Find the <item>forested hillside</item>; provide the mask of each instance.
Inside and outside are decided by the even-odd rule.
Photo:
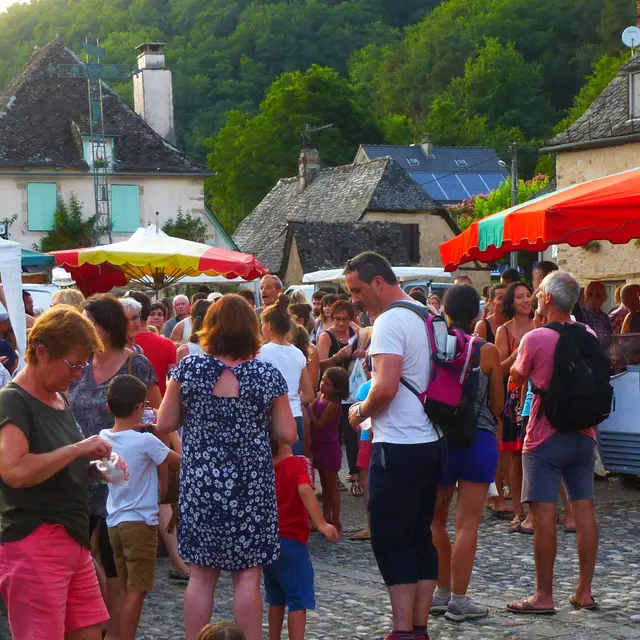
[[[281,175],[294,173],[303,123],[336,125],[318,138],[323,158],[328,164],[351,160],[360,142],[410,142],[424,132],[431,132],[437,144],[494,144],[501,152],[512,139],[534,148],[560,124],[577,118],[630,54],[620,46],[621,30],[635,21],[635,0],[278,0],[36,0],[28,5],[14,5],[0,17],[0,87],[18,70],[34,49],[58,35],[78,53],[88,31],[98,35],[112,62],[135,62],[134,47],[142,41],[166,41],[167,61],[173,71],[177,126],[180,145],[204,161],[209,153],[209,167],[219,173],[209,184],[209,200],[231,231]],[[128,100],[132,100],[129,82],[114,86]]]

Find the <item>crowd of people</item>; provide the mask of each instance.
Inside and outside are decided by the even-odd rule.
[[[538,589],[534,595],[506,606],[513,613],[552,613],[558,495],[564,501],[564,532],[578,532],[579,582],[570,602],[577,608],[595,608],[591,590],[598,536],[593,507],[595,430],[557,431],[541,408],[555,368],[553,354],[562,334],[544,325],[582,321],[602,344],[613,334],[640,328],[640,285],[627,285],[616,292],[618,307],[605,313],[606,289],[601,282],[588,283],[580,306],[580,285],[550,261],[537,263],[530,286],[511,268],[481,298],[466,275],[458,276],[443,298],[417,287],[406,294],[386,259],[368,251],[348,261],[344,273],[347,292],[315,291],[310,306],[300,291],[288,298],[278,277],[265,275],[260,284],[261,308],[247,289],[237,294],[203,293],[154,302],[142,291],[85,298],[75,289],[56,292],[51,309],[38,314],[25,303],[30,322],[25,368],[16,374],[15,343],[0,341],[0,362],[9,374],[0,393],[0,589],[8,608],[11,631],[15,639],[134,640],[146,594],[153,589],[159,545],[170,555],[169,579],[186,582],[184,617],[186,640],[228,638],[260,639],[262,631],[262,582],[267,603],[270,640],[280,640],[286,616],[289,639],[304,640],[307,611],[315,607],[314,576],[308,545],[312,529],[334,542],[341,535],[341,491],[366,500],[368,523],[352,540],[369,540],[391,602],[393,626],[387,640],[427,640],[429,614],[457,622],[488,616],[489,608],[467,596],[475,558],[478,531],[485,505],[515,532],[533,534]],[[436,374],[438,349],[428,328],[439,321],[468,349],[474,384],[467,399],[473,432],[464,446],[453,442],[424,402]],[[234,623],[210,625],[216,589],[222,570],[232,575]],[[455,543],[446,528],[455,494]],[[342,484],[343,446],[348,469],[347,486]],[[321,507],[316,494],[315,471],[321,483]]]

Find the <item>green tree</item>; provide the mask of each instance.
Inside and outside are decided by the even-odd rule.
[[[59,197],[54,218],[54,226],[41,240],[39,250],[43,252],[87,247],[94,246],[97,220],[95,215],[87,219],[83,219],[83,213],[82,204],[74,194],[67,203]]]
[[[179,208],[175,220],[169,219],[162,228],[163,232],[170,236],[204,244],[208,238],[208,231],[207,227],[201,218],[192,216],[188,213],[184,214],[181,208]]]
[[[592,74],[588,77],[586,82],[574,99],[573,106],[568,110],[567,116],[553,128],[557,132],[563,131],[576,121],[590,106],[600,95],[617,74],[623,64],[629,60],[629,53],[626,51],[618,51],[617,55],[606,55],[602,57],[594,64]]]
[[[462,76],[451,81],[448,88],[434,99],[427,128],[441,144],[492,144],[502,149],[510,138],[519,141],[543,136],[553,116],[553,110],[543,89],[543,82],[538,68],[525,62],[513,43],[503,45],[495,38],[488,38],[478,50],[477,55],[468,59]]]
[[[598,30],[605,52],[616,55],[620,48],[621,42],[621,34],[625,28],[635,24],[636,18],[637,6],[635,0],[604,0]]]
[[[239,222],[255,207],[280,178],[295,175],[304,124],[315,126],[330,124],[335,125],[317,135],[324,165],[336,165],[351,162],[360,143],[383,140],[383,132],[364,103],[360,102],[357,91],[334,70],[314,65],[307,72],[285,73],[272,85],[254,117],[237,111],[230,112],[226,125],[211,142],[212,151],[209,157],[209,169],[218,174],[209,180],[208,191],[216,213],[228,231],[233,231]]]

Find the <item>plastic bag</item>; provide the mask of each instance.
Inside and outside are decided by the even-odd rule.
[[[367,379],[362,363],[361,359],[356,359],[349,377],[349,397],[346,402],[350,404],[357,402],[356,398],[356,394],[361,385],[365,383]]]

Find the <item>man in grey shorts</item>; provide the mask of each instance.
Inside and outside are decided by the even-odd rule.
[[[576,523],[579,561],[579,581],[575,592],[569,599],[574,608],[596,608],[591,589],[598,544],[598,532],[593,505],[596,432],[594,428],[572,433],[560,433],[555,430],[544,413],[539,411],[541,396],[535,393],[523,448],[523,467],[524,477],[522,502],[528,502],[534,516],[534,551],[537,587],[535,595],[506,606],[513,613],[551,613],[555,611],[553,597],[553,570],[556,553],[556,506],[562,480],[565,485]],[[511,369],[511,381],[520,386],[530,378],[536,388],[548,390],[554,367],[554,352],[560,336],[556,331],[543,327],[526,334],[520,344],[517,358]],[[538,311],[550,322],[571,323],[571,312],[579,296],[580,285],[568,272],[554,271],[545,277],[538,290]]]

